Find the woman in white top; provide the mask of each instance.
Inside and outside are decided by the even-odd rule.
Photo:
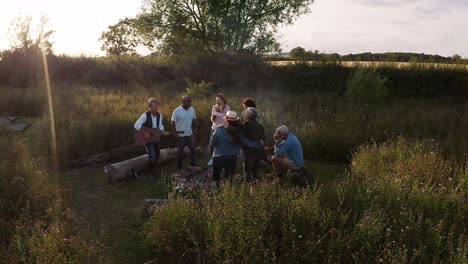
[[[220,93],[216,95],[216,103],[212,108],[211,118],[212,124],[211,131],[211,135],[210,139],[212,137],[214,132],[218,126],[224,124],[225,122],[224,118],[230,109],[229,105],[227,104],[227,100],[224,94]],[[209,166],[213,165],[212,164],[212,158],[208,163]],[[213,153],[213,149],[211,146],[211,154]]]

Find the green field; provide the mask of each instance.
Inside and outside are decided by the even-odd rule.
[[[212,72],[202,74],[193,69],[168,68],[177,73],[199,74],[213,86],[196,80],[188,84],[183,81],[162,79],[145,84],[132,82],[117,84],[89,83],[89,79],[51,82],[60,170],[52,170],[52,145],[46,91],[42,83],[25,89],[7,86],[1,87],[0,111],[20,115],[33,125],[25,132],[13,134],[2,129],[0,175],[1,180],[0,255],[6,262],[43,263],[221,263],[411,263],[464,263],[468,253],[468,173],[468,106],[463,97],[452,95],[466,92],[467,87],[459,86],[466,79],[460,70],[415,69],[409,70],[378,68],[377,72],[364,69],[343,69],[336,65],[288,66],[279,69],[265,68],[241,71],[226,70],[224,75]],[[196,140],[203,148],[209,142],[210,110],[217,90],[225,93],[232,109],[240,113],[242,99],[249,96],[256,99],[267,134],[270,139],[276,127],[285,123],[299,138],[303,146],[311,184],[306,190],[261,183],[255,187],[235,184],[215,193],[202,193],[198,207],[179,201],[165,207],[149,219],[141,218],[144,198],[166,198],[169,190],[163,182],[175,169],[172,162],[162,166],[160,173],[114,184],[107,182],[102,168],[71,168],[67,166],[73,160],[133,144],[133,123],[146,108],[145,102],[151,95],[162,99],[161,111],[166,129],[170,127],[168,121],[173,109],[180,104],[180,96],[188,92],[194,95],[193,103],[202,126]],[[450,78],[445,93],[440,86],[398,86],[397,79],[431,74],[434,79]],[[107,73],[112,67],[104,64],[94,69]],[[199,163],[205,167],[209,157],[200,156]],[[173,142],[166,140],[163,147],[173,146]],[[271,168],[263,167],[262,172],[269,172]]]

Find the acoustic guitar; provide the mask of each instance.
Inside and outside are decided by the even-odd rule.
[[[172,133],[170,132],[162,132],[157,128],[150,128],[142,127],[139,131],[135,130],[135,135],[134,135],[136,143],[136,144],[141,145],[145,145],[151,142],[159,142],[160,138],[160,136],[165,136],[172,135]]]

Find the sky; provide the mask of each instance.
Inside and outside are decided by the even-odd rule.
[[[292,25],[282,26],[278,32],[282,50],[286,52],[300,45],[307,50],[318,50],[322,52],[343,54],[367,52],[412,52],[450,56],[457,54],[468,59],[468,0],[317,0],[311,7],[311,12],[294,21]],[[55,53],[62,54],[96,56],[104,55],[100,48],[101,44],[98,40],[103,31],[123,18],[135,16],[139,12],[142,0],[83,0],[79,1],[61,0],[3,0],[0,11],[0,50],[9,48],[8,29],[13,19],[20,15],[31,15],[37,18],[44,14],[49,17],[49,28],[55,31],[52,38]]]

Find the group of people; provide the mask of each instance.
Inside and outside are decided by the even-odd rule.
[[[212,156],[208,163],[212,168],[212,178],[219,188],[221,172],[224,168],[225,176],[231,180],[236,170],[237,161],[242,149],[244,179],[249,182],[259,180],[258,169],[261,162],[271,163],[274,171],[266,176],[270,178],[280,177],[283,169],[295,170],[300,171],[304,165],[302,148],[298,138],[284,125],[277,128],[273,137],[274,141],[273,146],[265,146],[266,137],[264,128],[258,119],[259,115],[255,101],[251,98],[244,99],[242,105],[244,109],[240,116],[231,109],[225,96],[221,93],[216,95],[216,104],[212,106],[211,117],[212,127],[211,125],[210,147]],[[192,105],[192,99],[188,96],[182,96],[182,104],[173,111],[171,119],[172,132],[177,142],[177,169],[182,170],[185,146],[189,148],[190,156],[190,164],[189,169],[194,170],[200,169],[196,164],[196,158],[194,132],[194,127],[198,127],[196,113]],[[160,103],[156,98],[149,98],[148,103],[149,111],[142,114],[133,127],[138,131],[142,129],[156,129],[163,133],[164,128],[161,115],[159,111]],[[160,156],[160,145],[158,141],[152,141],[145,145],[148,155],[150,169],[154,168]],[[274,155],[268,160],[267,151],[273,151]]]

